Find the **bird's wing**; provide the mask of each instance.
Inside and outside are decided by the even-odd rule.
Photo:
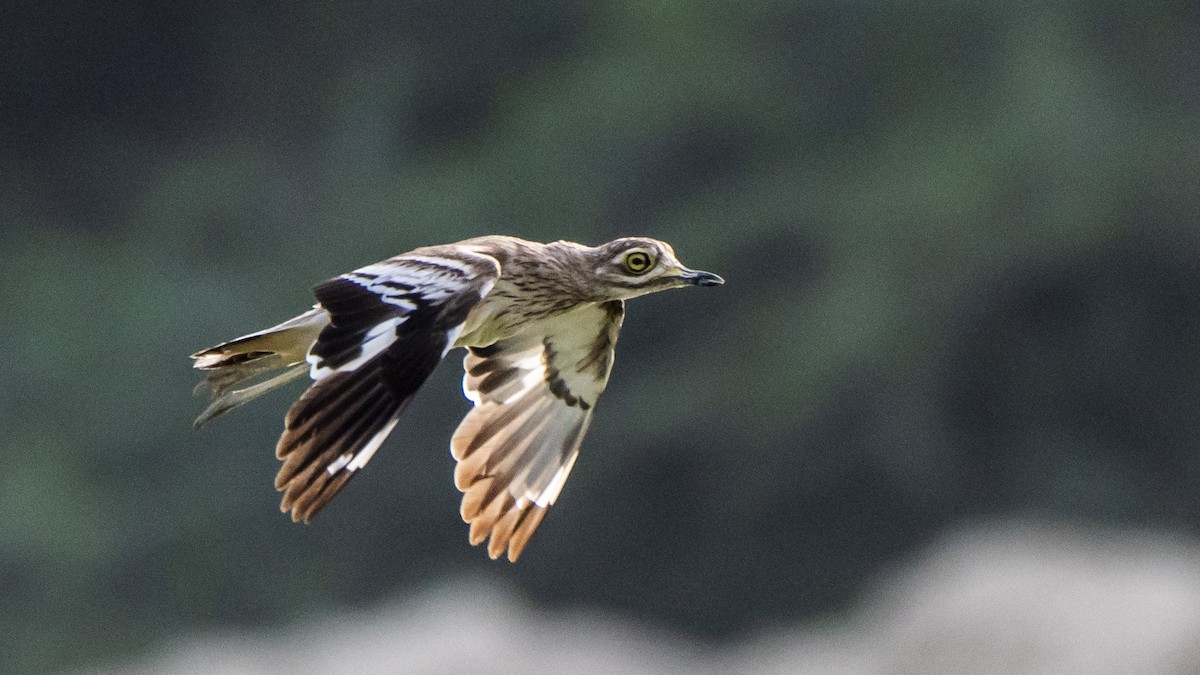
[[[461,507],[462,518],[470,524],[470,541],[474,546],[490,536],[488,551],[493,560],[507,549],[510,562],[516,560],[549,507],[558,496],[572,468],[598,398],[606,386],[613,360],[613,350],[625,312],[621,300],[579,308],[554,320],[539,322],[525,332],[483,348],[471,348],[465,359],[464,393],[476,404],[454,433],[450,449],[457,462],[455,484],[464,495]]]
[[[470,310],[489,292],[500,275],[500,264],[490,256],[450,247],[423,249],[359,269],[316,286],[314,294],[331,319],[306,355],[313,384],[289,410],[275,453],[283,462],[275,481],[276,488],[284,492],[281,509],[292,512],[293,520],[308,522],[374,454],[395,425],[402,410],[455,341]]]

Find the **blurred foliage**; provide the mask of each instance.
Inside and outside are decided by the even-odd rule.
[[[1200,10],[1195,2],[927,3],[760,2],[572,2],[155,3],[126,0],[106,4],[14,2],[7,10],[0,88],[0,384],[0,671],[46,671],[128,653],[199,627],[283,622],[333,606],[360,604],[444,575],[476,574],[514,584],[539,601],[618,609],[699,634],[722,636],[847,608],[866,579],[949,524],[982,515],[1036,513],[1111,524],[1146,523],[1194,534],[1200,521],[1200,189]],[[518,566],[490,562],[466,544],[446,444],[466,405],[455,362],[439,370],[376,461],[310,528],[278,515],[272,449],[288,396],[276,396],[195,434],[187,353],[303,311],[312,283],[406,249],[488,233],[595,242],[645,233],[673,242],[683,262],[725,275],[725,288],[653,296],[631,304],[612,382],[568,488]]]

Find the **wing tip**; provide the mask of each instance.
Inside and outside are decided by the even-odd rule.
[[[316,472],[309,470],[296,475],[284,482],[283,487],[277,487],[278,491],[284,492],[280,505],[281,512],[290,512],[292,522],[308,524],[327,506],[353,476],[353,471],[342,470],[334,474],[324,471]]]
[[[499,509],[491,507],[469,519],[463,517],[470,525],[468,540],[472,546],[477,546],[488,540],[487,552],[490,559],[495,560],[506,554],[507,559],[511,564],[517,562],[545,514],[547,507],[531,503],[521,506],[511,501],[508,507]],[[500,515],[496,517],[497,510]]]

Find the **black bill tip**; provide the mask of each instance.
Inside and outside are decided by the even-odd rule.
[[[679,278],[691,285],[700,286],[715,286],[724,284],[724,279],[718,275],[708,272],[693,270],[685,270],[680,273]]]

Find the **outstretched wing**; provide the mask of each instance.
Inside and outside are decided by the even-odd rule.
[[[280,509],[292,512],[292,520],[308,522],[370,459],[394,427],[403,408],[454,343],[470,310],[488,293],[500,275],[500,264],[492,257],[449,247],[432,247],[367,266],[318,285],[313,291],[320,305],[330,315],[330,323],[321,332],[306,356],[314,383],[288,411],[284,430],[275,452],[283,462],[274,485],[284,493]]]
[[[507,548],[509,560],[515,562],[549,507],[558,496],[572,468],[598,398],[606,386],[613,360],[613,350],[623,318],[623,302],[613,301],[578,309],[551,321],[538,322],[531,330],[487,347],[470,349],[465,361],[464,394],[476,404],[454,433],[450,449],[457,462],[455,484],[464,495],[461,507],[462,518],[470,524],[470,541],[474,546],[490,536],[488,552],[494,560]]]

